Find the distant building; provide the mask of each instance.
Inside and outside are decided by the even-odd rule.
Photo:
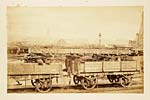
[[[130,47],[136,47],[137,45],[136,40],[129,40],[128,45]]]
[[[139,49],[143,49],[144,44],[143,46],[143,44],[144,40],[143,42],[144,34],[144,21],[143,16],[144,18],[144,12],[142,12],[142,17],[141,24],[140,28],[139,33],[136,34],[137,48]]]
[[[9,46],[7,49],[7,53],[10,54],[20,54],[29,53],[30,51],[30,49],[28,47],[24,46]]]
[[[143,37],[144,39],[144,24],[143,17],[144,15],[142,11],[142,17],[140,29],[138,33],[136,35],[135,40],[129,40],[128,46],[130,46],[134,48],[143,50],[143,45],[144,47],[143,41],[144,43]]]
[[[57,42],[57,46],[58,46],[62,47],[67,45],[67,42],[63,39],[59,39]]]
[[[136,47],[140,49],[143,49],[143,33],[137,33],[136,36]]]
[[[128,45],[130,47],[136,48],[139,49],[143,49],[143,33],[137,33],[136,35],[136,39],[134,40],[129,40]]]

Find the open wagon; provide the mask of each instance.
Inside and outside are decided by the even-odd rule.
[[[56,80],[60,77],[62,76],[62,63],[60,63],[56,62],[58,63],[53,62],[55,63],[51,63],[48,65],[46,64],[40,65],[37,63],[32,63],[16,62],[8,62],[8,77],[11,78],[15,79],[18,83],[19,84],[21,83],[19,83],[22,79],[23,81],[30,80],[31,80],[32,85],[35,86],[36,90],[40,92],[47,92],[51,90],[52,86],[52,81],[55,77],[56,79]]]
[[[85,89],[91,89],[95,87],[97,83],[98,79],[98,78],[102,78],[106,76],[109,81],[113,84],[119,84],[124,87],[127,87],[131,85],[133,76],[138,73],[140,72],[140,68],[138,62],[136,61],[84,61],[82,60],[78,57],[68,57],[66,61],[66,65],[67,67],[73,75],[73,80],[75,84],[77,84],[81,83],[82,87]]]

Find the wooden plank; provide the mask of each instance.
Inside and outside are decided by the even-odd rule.
[[[122,61],[122,71],[129,71],[136,70],[137,67],[135,66],[137,66],[136,61]]]
[[[8,75],[19,74],[17,75],[28,74],[61,74],[62,70],[62,64],[60,63],[52,63],[49,65],[43,64],[45,65],[39,65],[36,63],[30,63],[16,62],[18,63],[14,62],[8,62]]]
[[[49,65],[45,65],[47,64],[35,66],[35,69],[34,74],[49,74],[47,73],[52,74],[61,74],[62,70],[62,65],[59,63],[52,63]]]
[[[105,61],[107,62],[103,62],[103,68],[104,72],[107,71],[120,71],[120,62],[118,61]]]
[[[9,61],[8,66],[8,74],[31,74],[34,70],[34,68],[33,64],[30,63],[30,64],[25,63],[21,62],[12,62],[10,63]]]
[[[79,72],[92,72],[90,73],[95,72],[114,72],[118,71],[116,72],[121,71],[119,72],[128,71],[135,71],[136,69],[136,61],[120,61],[122,62],[118,61],[106,61],[102,62],[87,62],[80,64],[79,68],[78,66]]]
[[[84,63],[80,63],[78,67],[78,73],[85,72],[85,64]]]
[[[102,62],[85,62],[85,72],[101,72],[102,70]]]

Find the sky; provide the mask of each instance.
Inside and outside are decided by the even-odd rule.
[[[103,45],[104,44],[108,43],[121,44],[127,44],[128,40],[132,40],[135,39],[136,33],[138,33],[139,32],[141,23],[143,7],[141,6],[107,6],[105,7],[8,7],[7,12],[7,25],[8,41],[17,41],[26,40],[47,43],[61,39],[74,43],[98,43],[99,39],[98,34],[101,33],[101,37]]]

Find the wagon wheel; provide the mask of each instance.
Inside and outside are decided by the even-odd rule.
[[[110,83],[111,82],[113,84],[115,84],[119,82],[119,77],[115,76],[115,77],[110,76],[112,75],[107,75],[107,77]]]
[[[50,91],[52,87],[52,80],[49,78],[41,78],[43,79],[38,79],[40,80],[36,81],[36,89],[38,92],[45,93]]]
[[[45,63],[49,65],[52,61],[51,59],[43,59]]]
[[[123,87],[127,87],[131,85],[132,81],[132,77],[128,76],[124,77],[124,76],[120,78],[120,85]]]
[[[38,61],[34,58],[33,58],[31,59],[30,60],[31,63],[36,63]]]
[[[37,80],[33,79],[32,78],[31,83],[33,86],[36,86],[36,81]]]
[[[110,77],[109,81],[113,84],[117,83],[116,82],[116,80],[115,79],[111,79]]]
[[[42,64],[44,63],[42,59],[37,59],[37,63],[40,65],[44,65]]]
[[[74,75],[73,78],[73,80],[75,84],[79,84],[79,79],[77,75]]]
[[[119,83],[119,78],[115,78],[115,83]]]
[[[86,78],[85,77],[81,79],[81,84],[83,88],[87,90],[87,89],[91,89],[95,88],[95,87],[97,83],[97,78],[96,77]]]
[[[108,77],[109,82],[114,83],[115,83],[115,80],[110,76],[112,75],[107,75],[107,79]]]

